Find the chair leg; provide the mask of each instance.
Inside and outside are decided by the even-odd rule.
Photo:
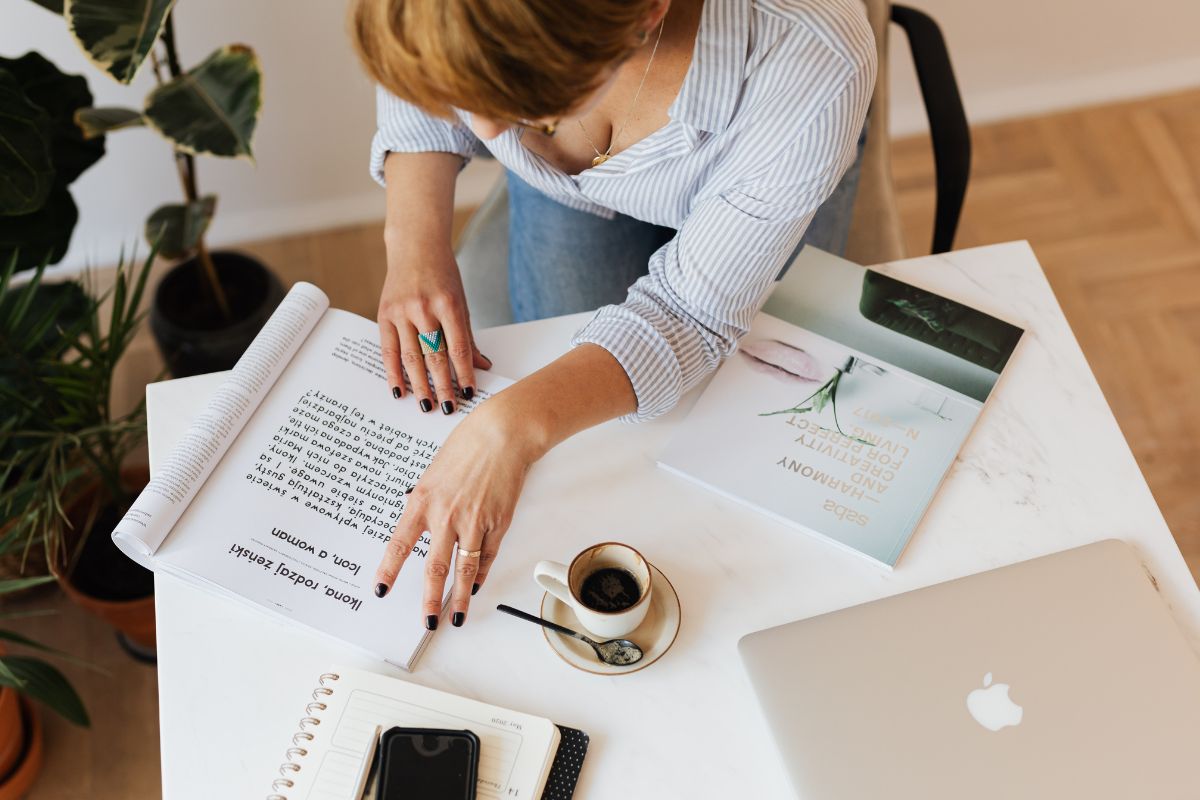
[[[904,30],[909,42],[930,127],[935,163],[936,187],[936,209],[931,252],[938,253],[952,249],[969,179],[971,156],[970,130],[944,38],[935,21],[925,13],[907,6],[892,5],[891,20]]]

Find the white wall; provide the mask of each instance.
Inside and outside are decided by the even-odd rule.
[[[372,90],[361,74],[345,33],[344,3],[333,0],[180,0],[176,18],[184,64],[196,64],[218,45],[242,41],[256,48],[263,63],[265,105],[255,141],[257,167],[243,161],[200,160],[201,191],[219,193],[220,203],[210,240],[217,244],[353,223],[381,217],[383,195],[366,174],[366,153],[374,125]],[[1190,0],[910,0],[936,17],[947,35],[970,117],[977,122],[1200,84],[1200,2]],[[132,130],[109,136],[109,154],[72,187],[82,215],[66,264],[111,263],[121,247],[139,239],[142,220],[153,207],[181,196],[167,145],[149,130]],[[88,64],[70,39],[60,18],[25,0],[0,0],[0,54],[14,56],[36,48],[67,71],[85,74],[100,104],[138,106],[152,82],[145,73],[130,87],[119,86]],[[894,131],[920,130],[923,118],[903,37],[893,36]],[[467,203],[478,202],[495,172],[494,165],[471,167],[459,185]]]
[[[899,0],[931,15],[940,24],[947,41],[969,120],[978,123],[1200,86],[1200,3],[1195,0]],[[893,134],[911,133],[927,128],[904,33],[891,26],[891,55],[893,98]]]
[[[198,63],[218,46],[244,41],[256,49],[264,70],[264,105],[254,143],[256,161],[203,158],[198,161],[200,190],[219,194],[219,206],[209,239],[219,244],[360,222],[382,217],[383,193],[367,173],[367,151],[374,128],[374,91],[361,72],[345,31],[345,3],[332,0],[180,0],[175,23],[184,67]],[[107,155],[71,187],[82,214],[64,266],[113,263],[122,246],[138,242],[144,217],[163,202],[178,202],[182,196],[168,144],[149,129],[134,129],[109,135]],[[121,86],[88,63],[66,31],[63,20],[27,0],[0,0],[0,54],[15,56],[36,48],[66,72],[86,75],[97,104],[139,107],[154,83],[147,67],[129,87]],[[479,202],[478,179],[472,193]]]
[[[254,145],[257,167],[243,160],[200,159],[199,184],[202,192],[218,192],[219,206],[211,238],[225,241],[358,220],[378,214],[380,198],[373,195],[362,157],[372,126],[372,90],[359,72],[343,32],[342,4],[325,0],[181,0],[175,21],[184,67],[198,63],[215,47],[241,41],[255,47],[264,66],[264,107]],[[168,144],[149,129],[134,129],[108,136],[108,154],[71,187],[82,214],[67,261],[105,264],[114,261],[121,244],[139,240],[141,221],[162,202],[178,202],[181,193]],[[85,74],[98,104],[140,107],[153,82],[147,64],[131,87],[121,86],[88,63],[67,32],[63,20],[26,0],[0,0],[0,53],[11,56],[36,48],[67,72]]]

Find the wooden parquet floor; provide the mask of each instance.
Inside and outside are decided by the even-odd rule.
[[[1200,577],[1200,494],[1195,465],[1200,462],[1200,95],[1199,91],[979,127],[974,130],[974,170],[956,247],[965,247],[1017,239],[1030,240],[1191,568]],[[57,608],[58,616],[22,620],[21,630],[106,669],[104,674],[67,664],[63,669],[75,680],[96,721],[92,732],[75,730],[53,717],[47,719],[46,766],[28,800],[148,800],[159,796],[157,704],[154,670],[130,662],[117,650],[110,630],[51,593],[32,605]],[[384,269],[384,251],[378,223],[249,244],[239,248],[257,254],[288,282],[306,278],[326,288],[336,306],[373,317]],[[934,202],[932,162],[926,137],[895,142],[894,172],[910,255],[927,253]],[[159,372],[158,359],[148,338],[143,335],[128,356],[117,402],[129,402]]]
[[[1200,89],[1171,95],[983,126],[973,130],[974,165],[956,248],[1028,238],[1194,575],[1200,581],[1200,288]],[[893,168],[909,253],[928,252],[934,205],[933,161],[926,136],[896,141]]]

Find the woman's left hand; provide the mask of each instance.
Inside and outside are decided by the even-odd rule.
[[[463,625],[471,597],[485,581],[513,515],[528,469],[541,454],[533,452],[527,437],[521,437],[519,423],[498,397],[481,404],[452,432],[410,494],[376,574],[376,595],[384,597],[425,531],[430,539],[426,561],[422,612],[427,629],[436,629],[446,581],[454,575],[450,608],[454,626]]]

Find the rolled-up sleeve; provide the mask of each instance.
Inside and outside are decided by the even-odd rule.
[[[572,341],[574,345],[589,343],[605,348],[623,367],[637,396],[637,409],[626,421],[646,421],[672,409],[680,398],[732,354],[761,307],[789,255],[794,252],[818,207],[831,193],[855,157],[875,72],[873,67],[852,77],[790,145],[763,161],[730,188],[697,204],[672,240],[651,256],[648,274],[635,282],[623,304],[603,307]]]
[[[478,140],[472,131],[460,121],[453,122],[430,115],[413,105],[396,97],[381,87],[376,87],[377,131],[372,142],[370,158],[370,173],[380,185],[384,185],[384,162],[389,152],[446,152],[460,155],[466,164],[475,154]]]

